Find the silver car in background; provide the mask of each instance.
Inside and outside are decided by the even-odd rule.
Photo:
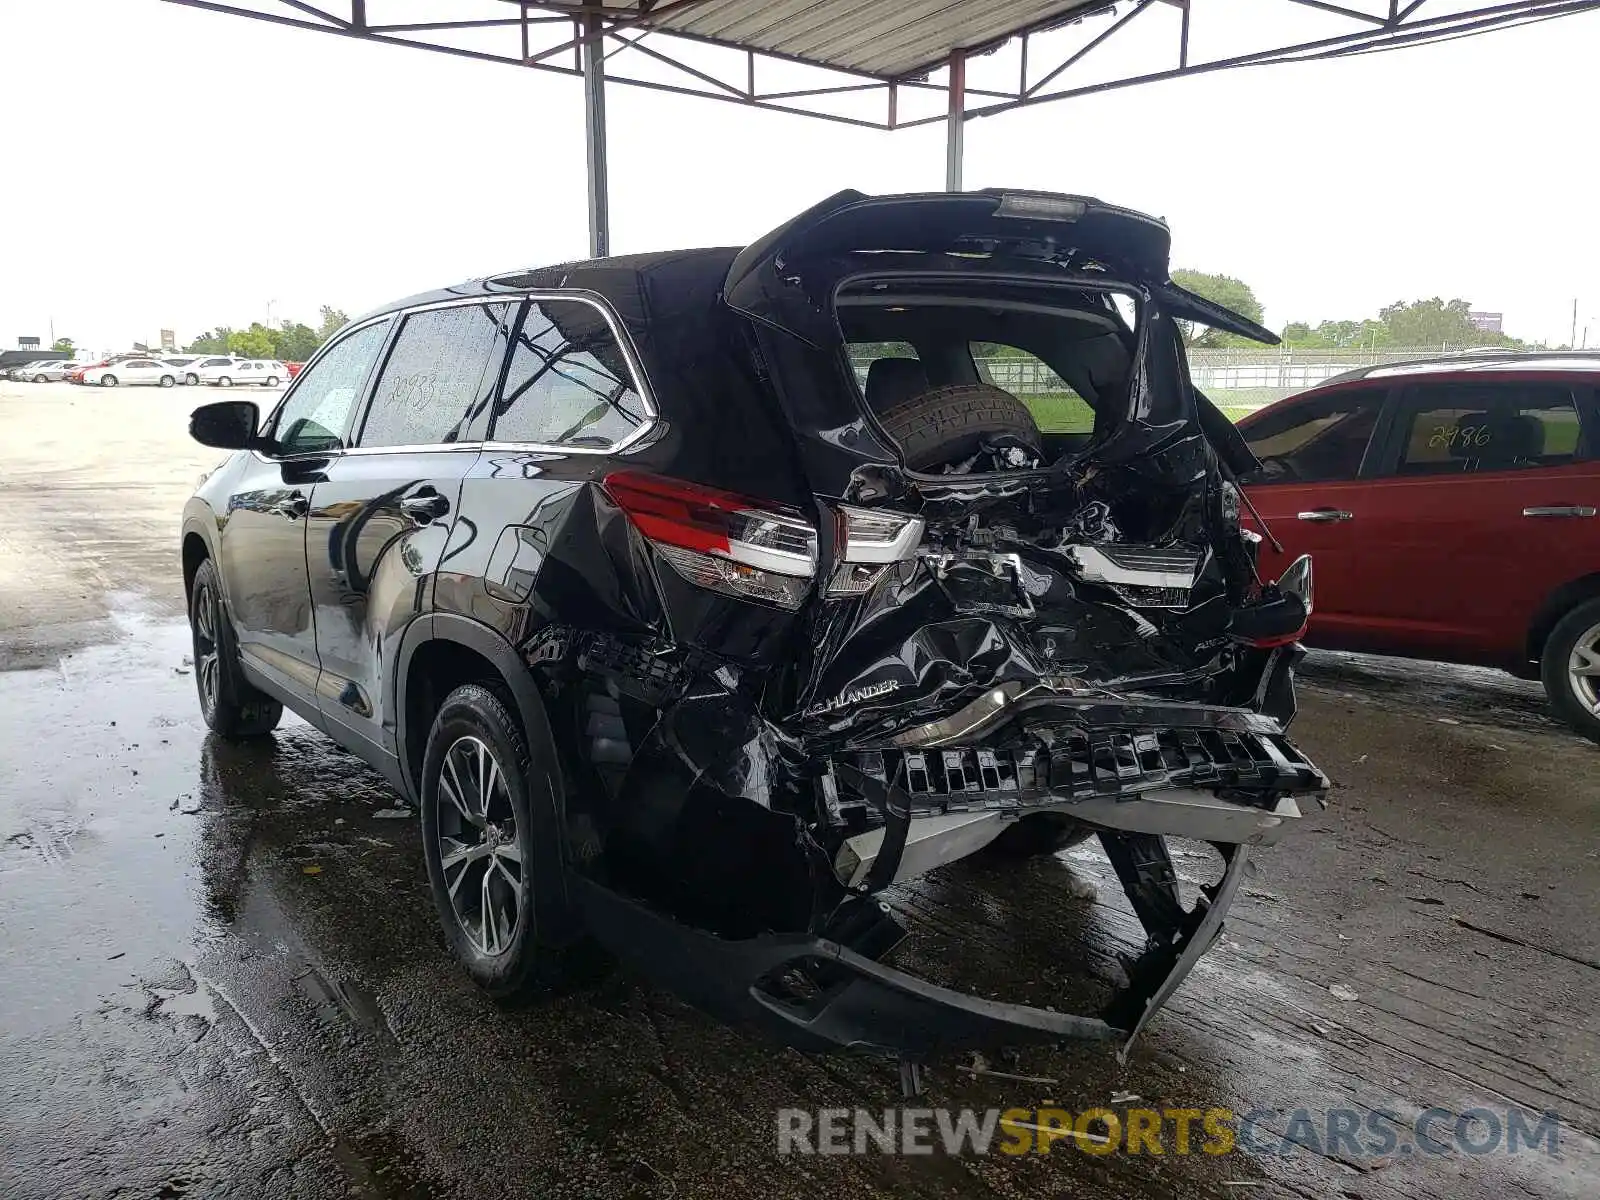
[[[29,371],[22,378],[34,383],[63,381],[67,374],[79,366],[75,360],[65,359],[31,364]]]

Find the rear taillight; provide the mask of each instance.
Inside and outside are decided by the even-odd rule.
[[[1310,555],[1302,555],[1266,590],[1262,601],[1235,615],[1234,621],[1242,640],[1255,647],[1265,649],[1287,645],[1302,640],[1306,634],[1313,609],[1312,561]]]
[[[861,595],[873,587],[890,565],[914,558],[925,530],[922,518],[886,510],[836,505],[839,517],[841,558],[828,584],[827,596],[842,597]]]
[[[800,607],[809,592],[817,561],[817,539],[814,527],[792,510],[781,510],[763,502],[695,484],[634,471],[618,471],[605,477],[603,488],[663,559],[690,583],[731,596],[762,601],[791,611]]]

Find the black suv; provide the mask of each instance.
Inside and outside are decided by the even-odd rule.
[[[223,737],[267,734],[286,705],[373,765],[420,808],[429,879],[449,942],[477,981],[501,998],[538,986],[577,938],[592,939],[709,1008],[810,1048],[846,1046],[908,1057],[1031,1038],[1132,1037],[1217,937],[1249,846],[1275,841],[1328,785],[1283,734],[1294,709],[1292,670],[1311,601],[1308,560],[1263,583],[1232,479],[1258,465],[1231,426],[1189,383],[1178,318],[1273,341],[1271,333],[1171,284],[1165,224],[1091,199],[1023,191],[872,197],[845,191],[747,247],[636,255],[516,272],[410,298],[353,321],[315,355],[265,422],[252,402],[211,403],[193,414],[198,441],[235,450],[184,509],[182,553],[204,718]],[[1094,833],[1150,936],[1122,991],[1092,1018],[994,1002],[941,988],[881,963],[903,933],[879,895],[894,883],[975,852],[1001,858],[1052,852]],[[1182,906],[1163,834],[1211,841],[1227,866],[1196,906]],[[1041,432],[1034,411],[1079,414],[1078,432]]]

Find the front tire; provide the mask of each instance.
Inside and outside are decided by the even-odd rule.
[[[41,384],[47,382],[46,376],[38,374],[33,377],[32,382],[36,384]]]
[[[244,680],[223,603],[219,577],[210,558],[201,562],[191,586],[190,611],[195,679],[203,716],[209,728],[223,737],[233,739],[257,738],[272,732],[282,717],[282,704],[260,692]]]
[[[1600,596],[1576,605],[1552,629],[1546,641],[1541,659],[1541,679],[1549,699],[1558,716],[1585,737],[1600,743]]]
[[[185,383],[189,386],[197,386],[199,382],[197,374],[190,372],[185,375]]]
[[[561,854],[548,835],[555,827],[556,801],[545,765],[534,762],[520,721],[500,695],[475,682],[458,687],[445,698],[429,734],[421,778],[421,817],[424,853],[431,889],[446,940],[473,980],[499,1002],[516,1002],[544,992],[555,979],[559,958],[556,949],[544,941],[554,916],[537,898],[550,896],[561,867]]]
[[[108,374],[101,377],[100,386],[111,388],[118,386],[118,380],[116,376]]]

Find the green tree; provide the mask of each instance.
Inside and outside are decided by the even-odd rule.
[[[302,323],[283,321],[280,329],[272,333],[275,347],[273,357],[284,361],[303,362],[310,358],[324,339],[313,329]]]
[[[320,324],[317,330],[318,345],[327,340],[351,319],[341,310],[323,304],[319,310]]]
[[[1431,347],[1473,345],[1476,333],[1468,318],[1470,303],[1459,298],[1447,302],[1439,297],[1407,303],[1400,300],[1379,310],[1379,318],[1388,329],[1395,343],[1402,346]]]
[[[227,339],[228,352],[246,358],[273,358],[275,347],[272,331],[258,322],[253,322],[247,330],[230,332]]]
[[[73,339],[66,337],[62,337],[56,339],[52,347],[53,352],[69,355],[74,353],[75,348]]]
[[[1204,273],[1190,269],[1182,269],[1171,272],[1172,282],[1259,324],[1263,316],[1263,308],[1248,285],[1230,276]],[[1247,339],[1190,322],[1180,322],[1186,343],[1192,347],[1211,348],[1239,345],[1248,346],[1256,344]]]
[[[228,340],[232,332],[227,326],[219,326],[214,330],[204,333],[197,337],[185,347],[185,352],[191,354],[211,355],[228,353]]]

